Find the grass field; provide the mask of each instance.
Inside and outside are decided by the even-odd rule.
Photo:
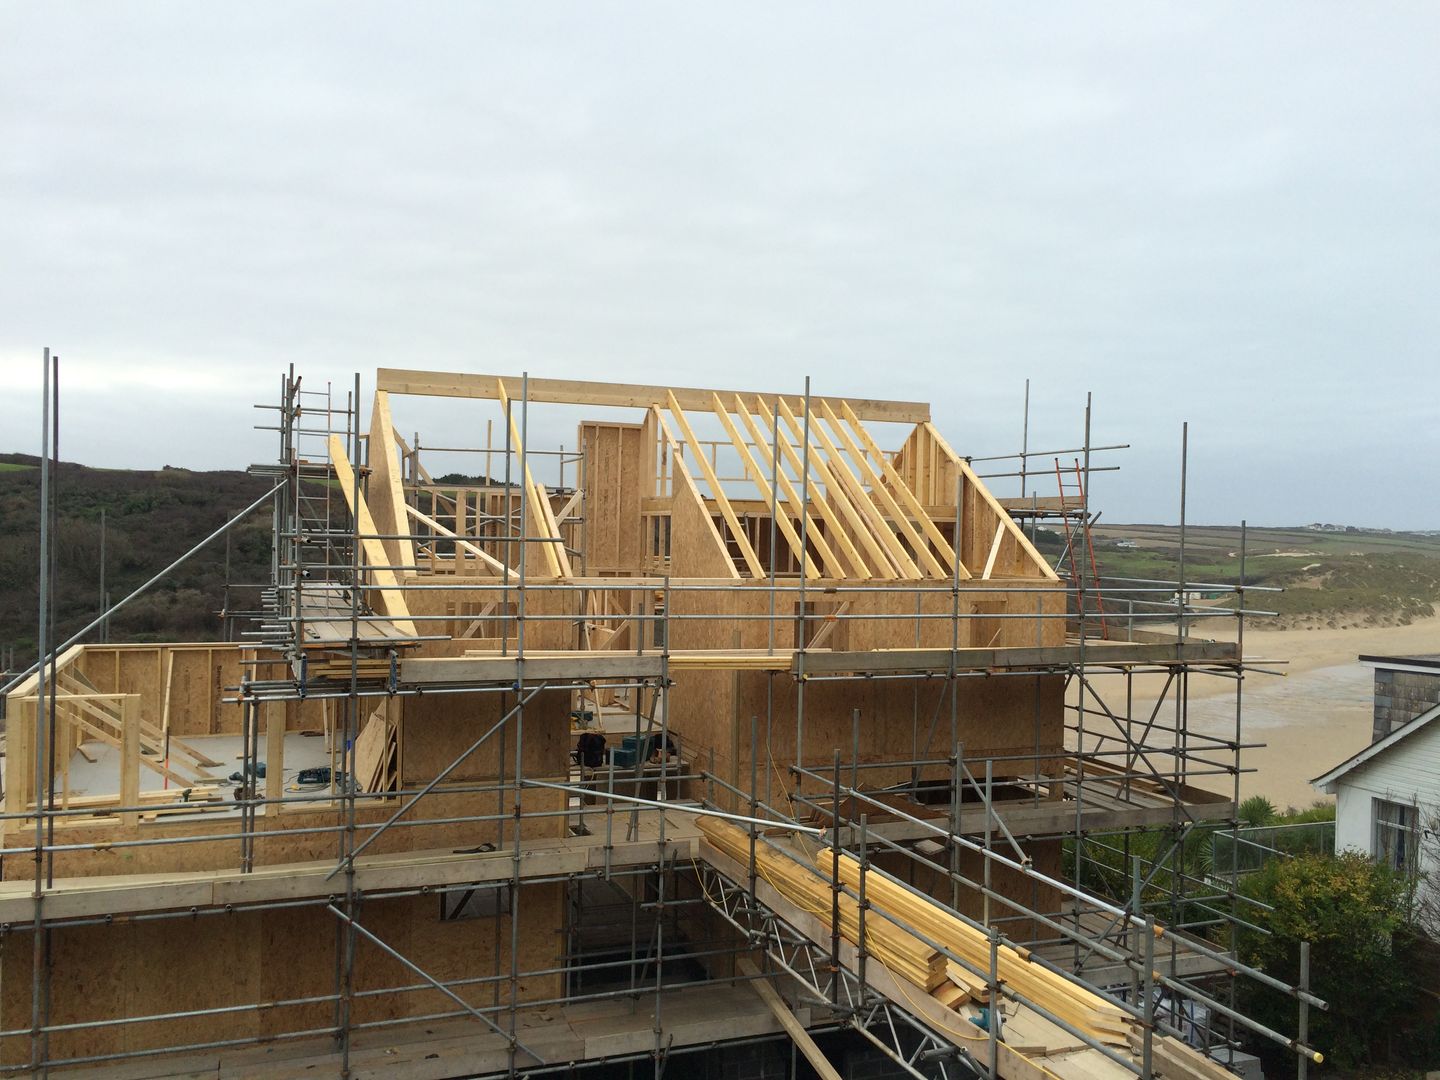
[[[1253,594],[1249,605],[1279,612],[1281,624],[1301,626],[1395,625],[1433,614],[1440,597],[1440,536],[1360,531],[1338,533],[1296,528],[1251,528],[1245,531],[1243,548],[1245,584],[1283,587],[1283,594]],[[1120,596],[1126,578],[1177,580],[1180,573],[1180,530],[1172,525],[1098,525],[1093,531],[1096,558],[1102,578],[1111,579],[1110,593]],[[1238,527],[1187,527],[1184,539],[1184,576],[1187,583],[1238,584],[1242,570],[1242,534]],[[1116,546],[1119,541],[1130,541],[1136,546]]]

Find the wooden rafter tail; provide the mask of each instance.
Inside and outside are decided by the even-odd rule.
[[[375,537],[378,532],[363,494],[355,489],[355,476],[340,435],[330,435],[328,442],[332,465],[345,500],[355,521],[363,556],[370,569],[371,576],[380,589],[371,591],[371,596],[378,597],[379,603],[370,605],[392,620],[400,633],[413,637],[417,635],[396,574],[389,568],[388,557],[383,544]]]
[[[887,482],[916,522],[932,542],[943,561],[954,572],[958,566],[959,578],[967,580],[973,576],[962,560],[957,559],[951,544],[939,530],[914,492],[900,475],[886,454],[876,443],[854,412],[843,400],[841,404],[842,415],[865,451],[874,458]]]
[[[756,578],[766,577],[766,571],[753,547],[725,493],[709,460],[693,431],[683,410],[672,392],[667,391],[668,406],[686,442],[691,448],[716,504],[722,516],[733,535],[751,575]]]
[[[954,565],[954,553],[927,513],[920,506],[921,530],[927,523],[934,536],[944,559],[938,558],[931,549],[932,538],[918,530],[908,514],[899,506],[889,488],[875,472],[866,455],[837,416],[828,401],[821,400],[819,404],[822,419],[829,425],[859,471],[857,482],[868,488],[868,493],[882,518],[887,518],[906,539],[923,569],[935,578],[950,578]]]
[[[806,522],[806,541],[815,547],[826,574],[835,578],[842,578],[846,576],[844,565],[832,550],[784,469],[780,467],[766,440],[764,433],[746,407],[742,399],[737,396],[735,400],[735,413],[744,423],[762,457],[762,464],[768,468],[773,468],[780,488],[796,519]],[[797,550],[797,556],[807,568],[812,565],[812,561],[800,557]]]
[[[868,566],[851,541],[839,516],[830,506],[828,500],[815,497],[812,501],[817,513],[825,522],[829,531],[828,540],[832,539],[852,568],[847,572],[842,566],[830,572],[833,577],[852,576],[868,580],[872,575]],[[779,448],[799,478],[804,476],[806,463],[786,436],[784,428],[772,426],[772,430],[778,437]],[[774,418],[764,402],[757,398],[755,402],[759,418],[769,425],[773,425]],[[810,470],[818,476],[823,469],[823,463],[817,470],[817,458],[812,456]]]
[[[804,565],[807,578],[820,578],[821,572],[812,562],[801,557],[801,542],[789,515],[780,511],[779,502],[767,476],[755,458],[718,394],[713,396],[713,407],[764,501],[775,507],[775,521],[798,565]]]
[[[510,430],[513,449],[518,453],[523,464],[522,473],[522,499],[530,511],[525,515],[530,528],[548,528],[548,523],[540,508],[540,500],[533,478],[503,379],[496,378],[497,398]],[[561,577],[561,564],[554,544],[545,543],[538,545],[543,549],[543,553],[550,575],[554,577]]]

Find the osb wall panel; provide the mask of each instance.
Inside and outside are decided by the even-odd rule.
[[[140,713],[142,720],[160,729],[168,713],[170,732],[179,737],[239,733],[241,726],[241,706],[224,702],[234,697],[243,677],[284,677],[280,665],[262,665],[259,669],[243,662],[256,658],[254,652],[237,645],[218,644],[210,645],[170,644],[155,646],[111,645],[87,645],[75,665],[100,692],[141,694]],[[301,704],[291,718],[292,730],[323,730],[322,702],[308,701]]]
[[[455,584],[456,589],[430,587],[406,592],[406,602],[413,616],[441,616],[447,621],[428,621],[420,624],[422,634],[462,634],[488,604],[496,604],[487,619],[487,648],[499,649],[502,630],[513,652],[517,643],[517,618],[521,604],[519,589],[504,590],[498,577],[467,577],[419,578],[409,576],[406,583],[422,583],[428,586]],[[528,589],[525,594],[525,649],[561,650],[578,647],[578,621],[582,603],[581,590],[572,588],[546,589]],[[483,647],[473,640],[458,638],[453,641],[425,641],[405,654],[414,657],[462,655],[465,651]],[[530,564],[527,568],[531,574],[540,574],[544,564]],[[463,586],[487,586],[482,590]],[[565,618],[543,618],[558,615]]]
[[[641,424],[587,422],[579,424],[578,441],[583,454],[584,500],[584,567],[586,573],[639,571],[642,560],[641,508],[642,488],[651,475],[644,459]]]
[[[240,818],[235,816],[156,821],[128,830],[112,820],[94,825],[57,827],[58,843],[99,845],[98,850],[63,851],[55,853],[56,878],[239,869],[241,863]],[[451,851],[510,839],[513,797],[492,792],[453,792],[441,785],[367,848],[366,854],[388,854],[415,851]],[[256,822],[255,861],[258,866],[335,860],[339,852],[339,828],[349,819],[346,810],[335,808],[301,810],[285,808],[278,814],[261,816]],[[357,843],[369,836],[367,828],[387,820],[401,804],[399,798],[381,801],[356,811]],[[522,808],[526,814],[562,811],[564,793],[537,789],[524,792]],[[564,814],[524,819],[524,839],[563,836]],[[7,880],[34,880],[34,856],[12,855],[0,859],[0,871]],[[179,837],[215,837],[182,843],[157,843],[126,847],[108,846],[119,840],[161,840]],[[426,819],[477,817],[493,818],[498,814],[503,819],[420,824]],[[324,829],[328,831],[294,834],[300,829]]]
[[[54,930],[53,935],[52,1021],[74,1023],[228,1006],[255,1006],[227,1014],[52,1033],[49,1052],[53,1058],[78,1057],[232,1039],[255,1038],[326,1027],[333,1023],[332,1003],[267,1008],[270,1001],[334,994],[334,953],[340,921],[322,909],[293,909],[212,916],[181,922],[162,921]],[[359,923],[438,980],[510,974],[510,917],[482,918],[440,922],[437,896],[364,901]],[[523,886],[518,904],[521,971],[555,967],[561,955],[565,892],[558,883]],[[31,941],[26,934],[11,934],[0,943],[0,1020],[7,1029],[28,1027],[31,1015]],[[356,996],[351,1014],[356,1023],[455,1010],[455,1004],[435,990]],[[364,991],[413,986],[423,980],[360,935],[355,952],[355,990]],[[517,984],[521,1002],[556,996],[563,990],[558,975],[522,977]],[[29,1061],[29,1038],[10,1038],[0,1048],[0,1059],[10,1065]],[[458,995],[476,1006],[493,1004],[494,990],[487,983],[455,988]],[[195,974],[196,941],[202,941],[209,977]]]
[[[420,695],[404,699],[400,738],[403,784],[413,787],[433,779],[494,725],[517,704],[517,695],[509,692]],[[503,773],[513,779],[515,741],[520,731],[524,775],[534,777],[568,776],[571,693],[567,690],[546,690],[529,699],[521,717],[510,718],[501,732],[493,734],[448,775],[452,781],[495,778]]]

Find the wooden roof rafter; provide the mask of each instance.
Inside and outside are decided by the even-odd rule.
[[[828,401],[821,399],[818,404],[821,418],[831,428],[859,472],[858,478],[883,516],[887,518],[905,538],[919,561],[931,575],[940,578],[950,577],[954,569],[954,552],[919,502],[920,529],[910,521],[910,516],[899,506],[889,488],[874,471],[866,455],[837,416]],[[938,559],[931,549],[932,540],[941,554]],[[929,526],[923,535],[920,530]]]
[[[380,588],[370,592],[375,601],[369,606],[391,619],[402,634],[417,636],[398,578],[390,563],[384,544],[377,538],[378,530],[363,494],[357,490],[355,475],[340,435],[331,434],[328,440],[328,446],[337,481],[354,520],[365,563],[369,566],[371,578]]]
[[[918,426],[926,431],[940,450],[962,474],[966,483],[973,485],[984,501],[997,517],[999,526],[999,535],[1010,534],[1019,548],[1047,580],[1058,581],[1058,576],[1043,557],[1037,551],[1011,516],[999,503],[995,497],[973,471],[968,463],[953,450],[931,423],[927,421]]]
[[[779,512],[779,502],[776,493],[720,398],[716,393],[713,397],[713,408],[735,447],[747,472],[751,477],[764,500],[776,507],[774,519],[779,530],[784,537],[797,564],[802,565],[808,578],[819,578],[822,572],[812,561],[802,557],[803,547],[789,514]]]
[[[503,379],[497,378],[495,399],[499,401],[506,421],[509,427],[512,444],[522,464],[522,497],[530,510],[527,523],[542,539],[538,544],[543,550],[546,563],[552,576],[569,578],[572,574],[569,559],[547,495],[543,487],[534,481]]]
[[[816,525],[814,516],[808,511],[788,474],[779,465],[760,427],[740,397],[735,395],[735,413],[744,423],[761,457],[761,465],[773,469],[778,484],[794,517],[805,522],[805,540],[818,552],[826,577],[841,578],[850,576],[844,565],[827,542],[823,533]],[[799,560],[808,567],[811,561],[807,558]]]
[[[857,485],[848,491],[844,480],[850,477],[849,471],[818,424],[811,423],[810,434],[818,437],[825,452],[823,459],[819,449],[812,445],[809,449],[809,463],[826,486],[827,494],[831,494],[854,531],[878,566],[883,567],[887,575],[916,581],[924,576],[915,564],[897,543],[882,521],[877,522],[874,506]],[[782,401],[778,409],[798,442],[805,443],[805,431],[799,420]]]
[[[738,580],[740,576],[719,532],[716,528],[682,455],[682,445],[670,428],[659,405],[652,405],[649,411],[655,425],[656,433],[669,447],[674,468],[674,478],[684,486],[687,494],[700,510],[706,511],[703,515],[704,521],[720,555],[728,566],[730,576]]]
[[[891,489],[905,505],[911,517],[921,526],[925,533],[935,544],[943,560],[954,572],[957,560],[954,551],[927,513],[917,497],[895,468],[889,457],[875,442],[848,404],[841,400],[840,405],[845,419],[867,453],[874,457]],[[961,561],[958,571],[962,580],[969,580],[973,575]]]
[[[827,537],[833,540],[853,568],[850,574],[835,575],[868,579],[874,576],[851,539],[841,519],[843,515],[830,505],[837,486],[826,482],[826,499],[812,498],[813,505],[828,527]],[[795,470],[798,477],[803,477],[807,463],[804,457],[792,446],[783,429],[775,426],[778,444],[786,459]],[[828,473],[816,455],[808,455],[811,472],[823,481]],[[757,398],[755,404],[760,418],[767,423],[773,423],[772,414],[763,401]],[[887,561],[883,569],[887,576],[891,569]]]
[[[696,461],[711,491],[712,497],[731,532],[749,571],[756,578],[766,577],[766,569],[760,560],[731,505],[717,476],[674,394],[667,391],[669,409],[681,431],[686,443],[694,452]]]

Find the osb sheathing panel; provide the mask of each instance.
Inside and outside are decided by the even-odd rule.
[[[670,720],[698,761],[738,787],[749,787],[751,717],[758,717],[759,775],[771,771],[771,787],[794,785],[785,768],[796,760],[797,686],[788,673],[677,671],[670,697]],[[808,681],[805,688],[805,745],[800,760],[817,769],[832,761],[837,747],[846,763],[854,758],[852,711],[860,708],[860,761],[949,756],[950,699],[943,679]],[[1031,761],[997,765],[1000,775],[1050,768],[1063,749],[1063,680],[1060,676],[967,676],[956,680],[959,736],[967,758],[1029,754]],[[671,624],[674,648],[765,648],[772,630],[769,619],[735,619],[735,614],[769,615],[769,593],[759,588],[723,593],[673,593],[674,612],[709,612],[716,618]],[[949,647],[953,633],[950,619],[861,619],[836,624],[834,643],[847,650]],[[955,600],[949,594],[912,592],[828,594],[821,588],[806,590],[806,603],[822,613],[848,600],[852,615],[951,614]],[[1063,626],[1059,619],[964,619],[960,624],[960,647],[1063,645]],[[982,602],[988,611],[1021,614],[1040,608],[1046,614],[1062,610],[1063,594],[1053,589],[1045,593],[999,592],[961,595],[961,610]],[[787,588],[776,597],[774,633],[777,650],[794,647],[799,590]],[[873,788],[909,777],[906,768],[867,771],[865,783]]]
[[[402,781],[409,787],[425,783],[438,775],[517,704],[517,694],[510,692],[421,695],[404,699],[401,735]],[[449,780],[492,779],[502,774],[513,780],[516,737],[521,741],[523,775],[531,777],[567,776],[570,739],[571,692],[567,690],[544,690],[528,700],[521,716],[512,717],[500,732],[494,733],[449,774]]]
[[[280,665],[246,664],[255,654],[237,645],[166,644],[157,646],[87,645],[76,662],[77,669],[102,693],[141,694],[140,715],[145,722],[162,729],[168,709],[169,731],[178,737],[240,733],[242,712],[238,704],[226,704],[244,677],[259,678],[280,677]],[[291,716],[292,730],[322,730],[324,721],[320,701],[306,701]]]
[[[195,820],[150,822],[128,829],[116,822],[56,829],[58,843],[100,845],[99,850],[55,852],[56,878],[240,869],[239,816]],[[502,825],[508,842],[513,803],[508,793],[502,803],[495,792],[448,792],[442,784],[368,847],[366,855],[465,848],[499,840]],[[338,856],[338,831],[293,834],[295,830],[342,827],[348,819],[344,809],[289,810],[256,818],[255,862],[257,866],[332,860]],[[525,791],[521,807],[525,813],[547,813],[563,809],[563,792],[536,789]],[[565,815],[526,818],[522,832],[525,839],[563,836]],[[31,880],[34,876],[33,856],[10,855],[0,862],[5,879]],[[374,825],[388,819],[401,804],[398,798],[356,812],[357,825]],[[106,846],[116,841],[145,840],[214,836],[215,840],[123,847]],[[425,819],[498,815],[503,820],[405,825]],[[369,833],[362,828],[356,834],[361,842]]]
[[[497,577],[445,576],[440,578],[412,576],[406,578],[406,584],[425,584],[427,588],[407,591],[406,602],[412,615],[453,618],[454,622],[427,622],[422,624],[424,634],[461,634],[486,606],[494,602],[496,607],[486,621],[504,620],[504,630],[512,651],[517,647],[517,617],[520,607],[520,595],[517,589],[504,591]],[[580,588],[546,588],[542,590],[528,590],[525,595],[525,650],[559,650],[579,647],[576,621],[581,610],[582,596]],[[405,654],[409,657],[455,656],[477,647],[473,640],[460,638],[452,641],[425,641]],[[432,586],[456,584],[454,590]],[[459,587],[485,585],[486,590]],[[538,567],[531,565],[528,572],[536,573]],[[498,651],[498,629],[495,634]],[[558,615],[566,618],[545,618]]]
[[[255,1006],[227,1014],[52,1033],[49,1056],[63,1058],[132,1051],[190,1043],[264,1037],[333,1025],[332,1003],[268,1008],[269,1001],[334,994],[334,950],[340,921],[322,909],[306,908],[203,917],[203,922],[160,921],[53,930],[52,1023],[64,1024],[231,1006]],[[431,975],[442,980],[510,973],[510,917],[440,922],[438,896],[365,901],[360,910],[359,923]],[[557,883],[524,886],[518,903],[521,970],[557,967],[561,954],[565,892]],[[29,1027],[32,942],[25,934],[11,934],[0,944],[0,1020],[7,1029]],[[351,1016],[356,1023],[455,1010],[455,1004],[435,990],[355,997]],[[357,991],[416,985],[424,981],[362,936],[357,934],[354,986]],[[522,1002],[556,996],[564,990],[557,975],[520,978],[517,989]],[[9,1038],[0,1049],[0,1060],[13,1065],[29,1060],[29,1038]],[[493,1004],[493,987],[479,984],[455,989],[460,996],[476,1006]],[[203,925],[205,974],[196,974],[195,933]],[[508,1001],[508,980],[500,991]]]
[[[622,571],[634,572],[641,566],[643,547],[641,505],[644,482],[650,479],[650,471],[645,466],[641,425],[593,422],[587,421],[579,425],[579,445],[583,454],[584,502],[584,565],[586,573]]]

